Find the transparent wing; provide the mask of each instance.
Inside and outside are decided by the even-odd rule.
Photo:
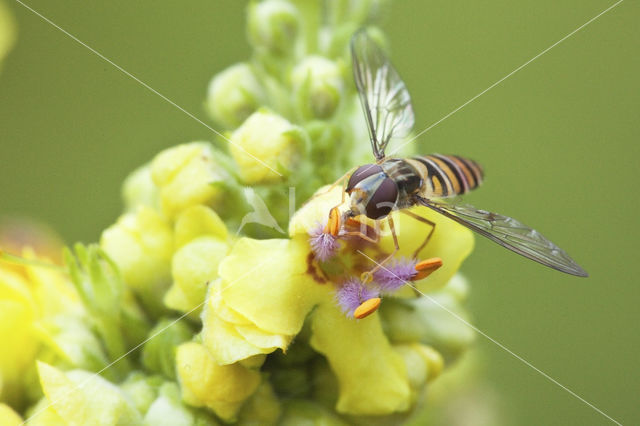
[[[376,160],[384,159],[384,151],[391,138],[407,136],[414,124],[414,116],[409,93],[404,83],[379,46],[367,35],[366,30],[362,29],[355,33],[351,41],[354,78],[366,119],[370,136],[372,147]]]
[[[564,251],[538,232],[514,219],[509,217],[479,209],[467,204],[455,204],[436,202],[418,197],[418,201],[425,206],[434,210],[473,230],[510,250],[530,259],[552,268],[570,274],[585,277],[589,275]]]

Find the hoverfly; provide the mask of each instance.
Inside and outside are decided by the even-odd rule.
[[[483,176],[482,168],[474,161],[457,156],[434,154],[401,159],[385,157],[385,149],[392,138],[408,136],[414,124],[414,116],[410,96],[406,86],[379,46],[361,29],[352,37],[351,46],[354,78],[366,121],[375,163],[361,166],[351,173],[343,193],[343,202],[346,195],[350,196],[350,208],[341,216],[336,208],[331,210],[327,227],[330,233],[337,236],[342,224],[362,214],[377,222],[386,218],[393,236],[396,250],[399,249],[390,212],[397,209],[431,225],[432,229],[416,253],[427,244],[436,224],[406,210],[412,206],[423,205],[486,237],[506,248],[525,257],[562,272],[585,277],[589,275],[566,252],[533,229],[512,218],[476,208],[471,205],[442,201],[465,193],[481,184]],[[391,258],[395,252],[382,262]]]

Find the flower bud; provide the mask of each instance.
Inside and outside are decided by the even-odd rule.
[[[140,371],[135,371],[128,375],[125,381],[119,385],[120,388],[131,401],[139,412],[143,413],[147,412],[152,403],[155,401],[158,396],[160,386],[165,382],[165,378],[159,375],[150,376]]]
[[[211,117],[227,128],[236,128],[265,101],[265,95],[262,88],[250,66],[245,63],[239,63],[230,67],[216,75],[209,84],[206,102],[206,107]]]
[[[155,327],[151,330],[142,351],[142,362],[145,368],[150,371],[162,374],[167,378],[175,379],[175,348],[182,343],[191,340],[192,336],[192,332],[187,324],[182,321],[177,321],[168,318],[164,318],[157,323]]]
[[[203,206],[195,206],[187,209],[177,218],[175,228],[175,244],[178,249],[172,259],[172,271],[173,285],[165,295],[164,302],[168,307],[184,312],[190,312],[190,316],[197,319],[200,314],[201,309],[194,309],[203,304],[209,282],[218,278],[218,266],[229,250],[227,229],[224,223],[213,210]]]
[[[283,404],[284,410],[283,415],[279,422],[280,425],[287,426],[304,425],[308,424],[328,426],[344,426],[348,424],[332,412],[321,406],[311,401],[300,399],[290,399]]]
[[[167,149],[158,154],[151,163],[151,169],[153,181],[160,190],[160,200],[163,213],[170,218],[177,216],[182,210],[195,205],[215,205],[224,195],[222,185],[230,178],[216,157],[223,154],[215,152],[208,143],[200,142],[192,142]]]
[[[134,211],[122,215],[115,224],[105,230],[101,235],[100,246],[116,263],[126,283],[141,299],[144,305],[153,312],[157,313],[163,310],[162,297],[171,280],[170,271],[171,258],[173,253],[173,238],[170,226],[158,213],[147,207],[140,207]]]
[[[140,414],[132,403],[120,389],[100,376],[87,371],[79,370],[64,372],[54,367],[38,361],[38,368],[40,380],[45,397],[62,420],[64,424],[141,424],[142,419]]]
[[[122,195],[125,205],[127,211],[133,210],[140,205],[155,208],[159,208],[159,192],[153,181],[149,165],[145,165],[137,169],[126,178],[122,188]]]
[[[230,151],[239,168],[239,174],[244,182],[251,185],[256,184],[277,182],[283,179],[299,161],[306,141],[303,131],[280,116],[269,111],[262,110],[254,113],[231,135]]]
[[[267,0],[260,2],[253,2],[248,9],[248,21],[247,25],[249,42],[257,51],[261,51],[277,55],[283,55],[292,51],[296,43],[301,25],[300,17],[297,9],[291,3],[281,0]]]
[[[167,382],[161,386],[158,397],[151,405],[145,415],[144,422],[145,425],[215,425],[219,424],[213,419],[213,416],[203,411],[194,409],[184,404],[182,401],[179,388],[175,383]]]
[[[246,425],[276,425],[281,414],[281,410],[280,403],[277,396],[270,385],[268,381],[264,381],[243,407],[239,417],[239,424]]]
[[[176,358],[176,366],[183,399],[187,404],[197,407],[206,407],[213,411],[217,416],[226,421],[233,421],[245,400],[255,392],[261,381],[261,377],[258,371],[248,369],[238,364],[222,365],[217,364],[211,355],[201,344],[194,342],[181,344],[177,349]]]
[[[387,335],[393,342],[419,342],[431,345],[447,359],[456,358],[470,345],[474,338],[474,331],[459,318],[466,319],[467,314],[457,300],[444,291],[434,292],[419,298],[402,300],[387,298],[381,308],[381,314]]]
[[[419,392],[426,383],[432,380],[439,375],[443,368],[444,361],[440,353],[431,347],[418,343],[411,343],[409,344],[394,345],[394,348],[403,358],[407,367],[407,371],[410,385],[414,391]]]
[[[211,237],[204,236],[196,239],[185,245],[174,254],[172,261],[172,267],[173,285],[167,293],[164,300],[168,307],[184,312],[190,312],[204,302],[208,283],[218,277],[218,266],[229,250],[228,244],[224,241]],[[198,317],[200,309],[192,312],[194,317]]]
[[[296,101],[303,118],[308,119],[314,118],[325,119],[333,115],[343,94],[344,86],[342,69],[338,64],[326,58],[319,56],[309,56],[294,68],[291,74],[291,82],[294,89]]]

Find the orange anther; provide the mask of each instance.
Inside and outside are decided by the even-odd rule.
[[[378,308],[380,306],[381,300],[380,298],[372,298],[367,300],[358,306],[354,312],[354,317],[357,319],[361,319],[366,317],[375,312]]]
[[[415,276],[412,279],[412,281],[420,280],[427,277],[433,272],[442,266],[443,263],[441,258],[434,258],[426,259],[416,264],[415,268],[417,272]]]
[[[324,230],[325,232],[330,234],[334,236],[338,235],[340,228],[340,213],[337,206],[331,209],[327,225]]]

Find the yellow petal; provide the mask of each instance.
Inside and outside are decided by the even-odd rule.
[[[330,286],[316,282],[308,271],[308,261],[309,247],[306,238],[290,240],[285,239],[257,240],[242,237],[234,246],[231,252],[220,265],[219,272],[222,279],[222,298],[227,305],[254,323],[259,329],[276,334],[295,335],[300,331],[305,318],[312,308],[327,296],[330,290]]]
[[[276,334],[272,334],[259,329],[253,325],[235,325],[234,327],[239,334],[251,344],[264,349],[279,348],[285,351],[294,336],[287,336]]]
[[[9,406],[3,403],[0,403],[0,424],[6,426],[18,426],[23,424],[23,421],[19,414],[18,414]]]
[[[218,364],[225,365],[231,364],[261,354],[266,354],[275,351],[278,347],[264,348],[260,348],[250,343],[242,336],[238,333],[233,324],[226,322],[216,315],[216,312],[207,306],[202,315],[203,321],[202,340],[204,345]]]
[[[422,291],[430,291],[444,287],[457,271],[464,260],[473,250],[474,240],[472,231],[441,215],[425,207],[420,206],[412,209],[412,212],[437,224],[428,245],[421,250],[417,256],[419,260],[434,257],[440,257],[444,265],[424,279],[413,283]],[[410,257],[426,238],[431,229],[428,225],[399,212],[394,212],[393,218],[400,248],[397,257]],[[386,235],[381,239],[380,247],[387,252],[391,252],[393,248],[393,241],[390,235]],[[409,289],[405,290],[413,294]]]
[[[207,298],[207,303],[211,305],[210,309],[212,309],[218,317],[228,323],[236,325],[248,325],[253,324],[248,319],[226,305],[226,304],[222,298],[221,289],[222,291],[222,284],[220,279],[219,279],[209,284],[209,288]]]
[[[312,333],[311,344],[314,349],[326,356],[333,371],[338,378],[340,389],[336,410],[341,413],[357,415],[384,415],[408,410],[410,403],[410,389],[404,360],[393,349],[384,333],[377,313],[358,321],[347,318],[333,302],[319,305],[312,317]]]
[[[319,189],[294,215],[290,221],[289,226],[289,234],[292,238],[297,235],[303,234],[308,235],[310,231],[318,225],[316,224],[326,225],[328,220],[329,213],[331,209],[341,203],[343,190],[341,185],[336,185],[332,187],[328,185]]]
[[[208,283],[218,277],[218,266],[229,250],[227,243],[216,238],[207,236],[203,236],[193,240],[185,245],[174,254],[172,261],[172,274],[174,281],[172,288],[177,287],[181,288],[181,293],[173,296],[184,296],[185,302],[177,298],[178,303],[174,304],[170,292],[165,299],[165,303],[168,307],[185,311],[189,311],[204,303]]]
[[[228,237],[228,232],[225,224],[215,211],[205,206],[198,205],[185,209],[176,220],[175,229],[175,243],[177,248],[181,247],[197,237],[204,236],[208,236],[215,237],[225,242]]]
[[[177,370],[181,386],[183,398],[186,403],[195,406],[206,406],[224,420],[230,421],[234,419],[243,402],[256,391],[261,381],[260,373],[254,370],[250,370],[238,364],[224,365],[219,365],[202,345],[194,342],[190,342],[180,345],[177,350],[176,359]]]

